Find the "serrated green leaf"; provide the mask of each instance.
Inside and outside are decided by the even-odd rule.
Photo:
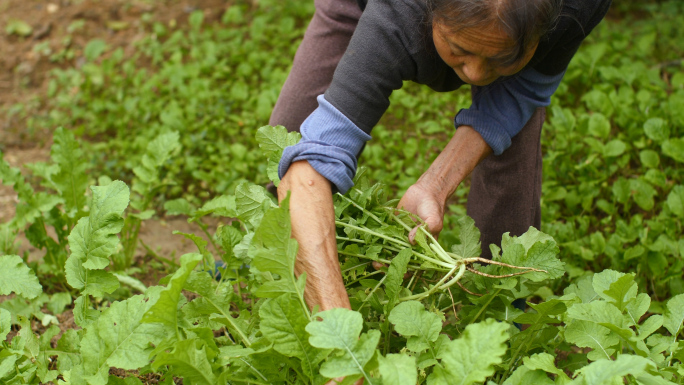
[[[179,138],[180,136],[178,132],[169,132],[158,136],[148,144],[140,166],[134,168],[133,171],[138,179],[134,181],[134,190],[142,194],[149,193],[153,187],[153,184],[159,183],[159,169],[170,157],[172,152],[180,147]]]
[[[272,201],[270,195],[264,187],[246,183],[242,183],[236,188],[235,193],[236,215],[241,221],[248,223],[254,227],[258,226],[264,214],[264,207],[270,208],[277,207]]]
[[[398,298],[399,293],[402,287],[403,279],[407,271],[408,263],[412,255],[412,250],[407,248],[400,251],[391,261],[385,281],[385,291],[388,298],[388,302],[385,308],[386,313],[389,313],[394,307]]]
[[[8,354],[7,356],[1,357],[2,359],[0,362],[0,380],[7,378],[12,372],[16,372],[16,363],[20,356],[15,354]],[[20,382],[16,381],[15,383],[19,384]]]
[[[269,179],[269,180],[273,182],[276,187],[278,187],[280,182],[279,174],[278,169],[279,165],[279,161],[272,157],[268,159],[267,164],[266,172]],[[279,156],[278,159],[280,158]]]
[[[407,338],[407,348],[415,352],[421,352],[431,347],[432,343],[436,341],[442,328],[442,321],[439,315],[427,311],[422,303],[415,301],[407,301],[399,304],[392,310],[388,318],[391,323],[395,325],[395,329],[398,333]]]
[[[660,315],[652,315],[642,323],[638,328],[638,333],[639,331],[638,337],[640,340],[644,340],[656,331],[663,326],[663,322],[664,318]]]
[[[502,363],[502,356],[506,353],[507,347],[505,343],[509,337],[507,332],[509,327],[508,323],[500,323],[493,319],[487,319],[486,321],[474,324],[468,325],[459,339],[449,342],[437,357],[440,358],[445,371],[448,375],[448,382],[444,382],[443,378],[428,376],[429,385],[444,384],[451,384],[470,385],[484,382],[486,378],[494,374],[494,365]]]
[[[674,336],[678,336],[682,328],[682,324],[684,321],[684,294],[680,294],[673,297],[667,302],[666,309],[664,315],[663,322],[663,326]]]
[[[128,285],[130,287],[142,293],[144,293],[148,288],[139,280],[133,277],[127,275],[116,273],[112,273],[117,280],[122,284]]]
[[[505,233],[502,238],[502,248],[503,252],[501,258],[502,262],[521,267],[532,267],[538,269],[544,270],[548,273],[540,272],[534,272],[526,273],[524,277],[535,282],[540,282],[544,280],[558,278],[565,274],[564,265],[557,257],[559,249],[555,241],[552,237],[539,231],[531,226],[528,231],[520,237],[510,236],[509,233]],[[519,272],[519,270],[508,268],[501,268],[502,274],[507,274]]]
[[[549,242],[556,243],[554,239],[549,235],[544,233],[533,227],[529,227],[525,233],[518,237],[509,237],[509,241],[511,241],[514,243],[519,243],[524,246],[524,247],[527,252],[536,244],[540,242]],[[503,238],[502,241],[503,244]]]
[[[222,248],[225,251],[225,255],[221,255],[222,259],[228,264],[231,257],[235,254],[233,249],[243,240],[244,234],[239,230],[232,226],[228,225],[221,225],[217,230],[215,236]]]
[[[166,211],[166,215],[180,215],[191,216],[193,211],[195,210],[194,206],[185,199],[179,198],[180,199],[169,200],[164,203],[164,210]]]
[[[636,299],[626,304],[625,308],[628,315],[632,320],[634,324],[637,324],[639,319],[647,312],[650,306],[651,300],[649,295],[645,293],[640,293],[642,294],[637,295]]]
[[[35,298],[42,293],[42,288],[35,274],[24,262],[18,255],[5,255],[0,257],[0,266],[3,266],[0,270],[0,295],[8,295],[11,293],[15,293],[29,299]]]
[[[294,294],[284,294],[276,298],[267,300],[259,309],[261,333],[273,343],[273,348],[280,353],[288,357],[296,357],[302,360],[302,367],[306,369],[308,378],[313,379],[315,374],[314,368],[326,357],[328,352],[314,348],[308,343],[309,335],[305,329],[310,319],[301,311],[299,300]]]
[[[464,258],[479,257],[481,253],[480,230],[475,226],[475,222],[470,216],[464,216],[458,219],[460,244],[453,245],[451,249],[453,252]]]
[[[609,290],[611,285],[619,279],[625,276],[625,274],[611,269],[606,269],[602,271],[593,275],[592,282],[592,286],[596,294],[605,299],[607,296],[603,293],[608,290]]]
[[[72,298],[70,293],[66,292],[56,293],[52,296],[47,304],[47,308],[54,314],[60,314],[64,311],[65,307],[72,303]]]
[[[587,304],[575,304],[568,309],[567,316],[573,319],[582,320],[598,323],[609,323],[619,327],[622,327],[626,325],[625,318],[617,307],[609,303],[602,301],[595,301]]]
[[[610,284],[609,288],[605,290],[601,282],[597,283],[597,277],[604,272],[594,275],[594,288],[598,295],[600,296],[608,302],[613,304],[621,311],[625,310],[626,304],[632,301],[636,298],[638,290],[636,282],[634,280],[634,274],[623,274],[616,280]]]
[[[236,207],[236,200],[235,196],[223,195],[215,198],[205,204],[193,214],[189,221],[189,222],[193,222],[204,216],[212,214],[224,217],[233,218],[237,216]]]
[[[567,376],[563,370],[557,368],[555,364],[555,358],[553,355],[546,353],[538,353],[528,357],[523,358],[524,366],[531,370],[543,370],[544,372],[553,374],[562,379],[564,383],[569,382],[570,378]]]
[[[86,198],[85,194],[87,189],[88,177],[86,173],[89,163],[84,161],[82,147],[71,132],[59,127],[54,133],[53,137],[54,143],[51,148],[51,159],[59,166],[59,172],[53,176],[52,180],[55,184],[64,200],[67,210],[72,211],[82,210],[86,202]]]
[[[56,348],[43,352],[51,355],[49,356],[55,355],[58,357],[57,362],[57,367],[60,373],[70,370],[74,367],[80,365],[82,361],[82,357],[80,353],[80,337],[75,329],[70,329],[64,332],[58,342]]]
[[[106,385],[110,367],[115,367],[127,370],[139,369],[149,363],[149,355],[155,345],[159,344],[167,336],[163,326],[158,324],[141,324],[142,317],[157,299],[162,288],[156,287],[144,295],[134,296],[124,301],[114,302],[101,315],[96,321],[88,326],[84,336],[80,343],[85,374],[90,384],[99,385]]]
[[[95,321],[99,318],[100,312],[90,307],[88,295],[82,295],[77,298],[74,302],[74,308],[73,312],[74,316],[74,322],[79,326],[83,328],[87,327],[91,323]]]
[[[361,335],[355,345],[351,345],[347,348],[343,349],[343,355],[331,355],[327,361],[322,364],[319,372],[324,376],[331,378],[361,374],[366,378],[366,382],[370,384],[374,383],[366,372],[365,367],[375,354],[375,350],[380,340],[381,331],[373,329]]]
[[[336,308],[315,314],[315,318],[320,318],[322,321],[313,321],[308,324],[305,329],[311,335],[309,341],[312,346],[324,349],[339,349],[344,350],[355,344],[363,328],[363,319],[360,313],[348,309]]]
[[[14,228],[22,228],[28,224],[32,224],[42,213],[50,211],[57,205],[63,202],[63,198],[44,192],[35,192],[32,187],[28,184],[18,168],[11,167],[6,161],[2,160],[0,163],[0,179],[1,183],[7,186],[11,186],[17,194],[20,203],[16,205],[16,210],[15,215],[11,222]]]
[[[340,377],[358,374],[363,374],[369,384],[373,383],[364,368],[373,356],[380,337],[380,330],[372,330],[358,337],[363,328],[363,319],[360,313],[345,308],[336,308],[315,314],[315,318],[321,319],[321,321],[314,320],[307,325],[305,329],[310,335],[309,342],[312,346],[322,349],[337,349],[341,351],[341,355],[332,358],[322,365],[320,373],[329,378]]]
[[[617,336],[613,334],[606,328],[592,322],[575,320],[567,324],[565,331],[565,336],[568,341],[580,347],[587,347],[593,349],[588,355],[589,360],[610,359],[615,350],[615,346],[619,344],[620,340]]]
[[[68,259],[65,270],[68,272],[73,271],[79,272],[71,275],[82,283],[81,295],[91,295],[97,297],[101,297],[106,293],[112,293],[120,287],[119,281],[112,273],[101,270],[88,270],[75,268],[71,265]],[[83,275],[78,274],[83,272]]]
[[[383,383],[383,384],[404,385],[416,385],[418,376],[415,358],[404,354],[389,354],[385,357],[381,356],[378,357],[379,369]]]
[[[11,347],[13,350],[19,352],[30,359],[34,359],[39,354],[40,346],[38,338],[31,328],[31,320],[22,316],[16,315],[16,322],[20,327],[19,331],[12,340]]]
[[[544,371],[540,370],[532,370],[524,366],[519,366],[506,380],[502,385],[526,385],[530,384],[539,385],[554,385],[554,383]],[[561,385],[566,383],[561,380],[555,385]],[[496,385],[491,380],[487,385]]]
[[[591,276],[583,276],[567,287],[564,291],[564,295],[576,294],[583,303],[587,303],[592,301],[598,297],[596,293],[593,288],[593,282]]]
[[[238,318],[233,318],[231,310],[231,301],[233,298],[233,286],[225,282],[220,284],[213,279],[213,277],[205,272],[197,272],[193,271],[188,278],[184,286],[184,289],[198,294],[202,297],[192,301],[187,307],[191,308],[199,314],[206,315],[210,315],[212,320],[222,323],[227,327],[230,333],[238,338],[248,347],[251,343],[247,333],[248,325]]]
[[[616,383],[622,383],[622,377],[629,375],[638,376],[642,374],[646,374],[647,369],[655,370],[655,364],[647,359],[642,357],[625,354],[621,354],[616,360],[601,360],[594,362],[579,370],[580,374],[573,383],[579,385],[603,385]]]
[[[564,301],[557,299],[552,299],[538,304],[530,303],[527,304],[536,312],[524,312],[512,320],[514,321],[523,324],[535,325],[540,324],[554,323],[558,322],[557,318],[551,318],[554,316],[558,316],[566,311],[566,304]]]
[[[431,251],[431,249],[428,244],[426,235],[421,231],[417,231],[415,237],[414,236],[415,243],[419,245],[421,247],[427,252]]]
[[[142,318],[141,323],[160,323],[165,326],[167,331],[171,337],[177,336],[178,330],[178,302],[187,279],[192,271],[202,259],[202,255],[195,253],[190,254],[186,254],[181,257],[181,267],[175,272],[166,288],[160,292],[159,298],[147,311]]]
[[[632,323],[621,312],[617,307],[612,304],[602,301],[595,301],[587,304],[576,304],[568,309],[567,316],[574,319],[597,323],[613,332],[624,340],[638,354],[644,356],[648,356],[648,350],[643,342],[637,338],[633,329],[631,329]]]
[[[267,157],[275,157],[279,158],[285,148],[297,144],[301,138],[301,134],[294,132],[288,132],[286,128],[282,126],[263,126],[257,130],[256,139],[261,149]]]
[[[289,210],[289,197],[281,201],[281,206],[270,210],[265,213],[260,225],[256,230],[251,243],[255,250],[255,254],[251,264],[261,272],[269,272],[281,278],[276,280],[265,281],[254,294],[260,297],[273,298],[285,293],[292,293],[303,299],[305,277],[304,273],[297,279],[294,274],[294,268],[298,247],[298,243],[291,236],[291,226]]]
[[[249,264],[255,253],[255,249],[251,243],[254,233],[249,233],[244,236],[237,245],[233,246],[233,252],[236,258],[246,264]]]
[[[104,187],[92,186],[93,196],[89,216],[80,219],[68,238],[71,252],[65,267],[67,281],[72,287],[96,296],[101,296],[105,293],[110,293],[118,287],[118,281],[114,277],[96,269],[102,269],[109,265],[109,258],[120,241],[116,234],[122,230],[124,222],[121,216],[128,205],[129,199],[129,190],[125,183],[117,180]],[[109,280],[104,284],[100,284],[99,279]],[[116,281],[115,288],[112,281]],[[98,278],[92,278],[93,274]]]
[[[278,164],[283,151],[286,147],[297,144],[301,138],[300,134],[296,132],[289,132],[282,126],[264,126],[257,130],[256,139],[261,149],[268,159],[267,164],[267,174],[270,180],[277,186],[279,185]]]
[[[659,375],[651,374],[647,372],[637,375],[636,377],[638,384],[643,385],[676,385],[675,383],[667,380]]]
[[[170,372],[191,384],[206,385],[215,385],[217,382],[207,355],[206,343],[197,338],[178,341],[171,352],[163,352],[157,355],[152,366],[156,370],[163,365],[167,365],[171,366]]]
[[[208,241],[201,237],[197,235],[189,233],[185,233],[178,231],[171,232],[175,235],[181,235],[188,239],[192,241],[198,249],[199,253],[204,257],[205,262],[209,264],[209,269],[213,269],[214,265],[214,261],[211,255],[207,249]]]

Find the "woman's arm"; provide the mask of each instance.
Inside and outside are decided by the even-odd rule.
[[[460,126],[445,148],[415,184],[410,187],[400,201],[398,206],[417,215],[425,221],[431,233],[437,235],[442,229],[444,213],[447,200],[455,191],[458,186],[473,170],[480,162],[492,153],[491,147],[487,144],[479,133],[469,126]]]
[[[291,164],[278,187],[278,194],[279,200],[284,199],[290,190],[290,211],[292,227],[292,236],[300,243],[295,266],[296,275],[306,272],[306,280],[305,299],[308,305],[312,308],[317,305],[323,310],[342,307],[350,309],[350,303],[345,289],[339,264],[337,251],[334,209],[330,182],[322,176],[306,161],[298,161]]]

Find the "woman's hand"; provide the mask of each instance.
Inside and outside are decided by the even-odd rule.
[[[492,150],[479,133],[469,126],[460,126],[446,147],[414,185],[410,187],[400,201],[398,206],[420,217],[427,225],[433,236],[437,236],[443,227],[443,217],[445,212],[446,202],[462,181],[469,175],[479,162],[491,154]],[[409,241],[413,244],[417,227],[409,233]]]
[[[429,187],[420,183],[416,183],[410,187],[401,199],[397,207],[403,209],[415,214],[426,223],[429,231],[436,238],[441,231],[443,226],[443,220],[445,209],[445,201],[439,197],[439,194]],[[417,228],[416,226],[409,234],[409,240],[413,245]]]

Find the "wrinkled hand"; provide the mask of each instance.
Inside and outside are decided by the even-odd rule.
[[[443,228],[443,220],[446,202],[438,197],[437,193],[433,190],[421,184],[413,184],[407,191],[398,204],[398,208],[406,210],[420,217],[427,225],[428,229],[436,238]],[[409,240],[413,245],[418,227],[415,227],[409,234]]]

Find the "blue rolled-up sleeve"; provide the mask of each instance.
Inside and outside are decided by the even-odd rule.
[[[511,145],[511,140],[524,126],[533,114],[536,108],[549,105],[551,97],[558,87],[566,71],[556,75],[544,75],[530,67],[513,76],[486,86],[472,86],[472,104],[470,108],[460,110],[454,119],[455,127],[466,125],[473,127],[483,138],[492,149],[495,155],[499,155]]]
[[[319,173],[333,184],[336,189],[344,195],[352,186],[357,167],[357,158],[364,144],[372,138],[357,126],[334,106],[326,100],[322,94],[317,99],[320,106],[302,123],[300,130],[303,137],[298,144],[285,148],[278,169],[279,177],[282,179],[292,163],[297,161],[306,160]]]

